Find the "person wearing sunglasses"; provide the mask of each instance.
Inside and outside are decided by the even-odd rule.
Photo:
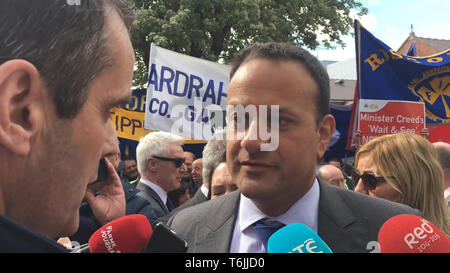
[[[165,216],[174,208],[172,203],[167,194],[168,192],[179,189],[183,174],[186,170],[185,160],[182,147],[183,143],[183,138],[173,134],[165,132],[152,132],[141,138],[136,149],[137,167],[141,176],[136,187],[140,190],[139,194],[150,202],[158,218]]]
[[[430,142],[421,136],[413,133],[401,133],[397,134],[381,136],[371,140],[362,146],[355,156],[355,169],[352,174],[352,179],[355,184],[355,191],[372,196],[407,205],[421,211],[425,219],[431,222],[449,236],[450,232],[450,215],[442,191],[444,184],[443,172],[438,160],[436,151]]]

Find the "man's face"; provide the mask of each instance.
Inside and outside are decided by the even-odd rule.
[[[192,177],[195,183],[199,185],[201,185],[203,180],[202,179],[202,168],[203,170],[202,159],[200,158],[198,159],[196,159],[192,164]]]
[[[132,159],[126,159],[128,160],[124,160],[124,169],[123,171],[125,175],[129,178],[134,180],[135,179],[138,177],[139,173],[137,169],[137,165],[136,160]]]
[[[88,184],[96,180],[99,159],[114,151],[106,149],[104,144],[111,138],[111,133],[114,129],[111,120],[111,108],[126,100],[130,97],[130,93],[134,64],[134,54],[128,33],[116,11],[108,12],[104,33],[110,50],[109,54],[113,63],[100,75],[94,80],[89,88],[87,101],[74,119],[62,119],[57,117],[55,107],[50,97],[45,98],[48,107],[43,114],[43,123],[37,135],[33,141],[30,157],[29,176],[32,182],[27,185],[26,193],[34,195],[28,198],[27,211],[26,216],[29,218],[22,220],[31,228],[51,237],[57,237],[74,233],[78,227],[79,208]]]
[[[167,192],[178,189],[180,187],[182,178],[184,172],[186,172],[186,167],[184,163],[179,167],[176,167],[173,161],[160,160],[156,160],[157,165],[156,174],[158,181],[155,181]],[[184,158],[183,151],[182,147],[180,145],[173,143],[169,144],[168,154],[161,156],[168,158]]]
[[[337,167],[333,165],[329,164],[329,165],[322,166],[320,170],[323,181],[331,185],[339,187],[345,188],[345,179],[343,174],[341,170]]]
[[[236,184],[234,183],[230,174],[227,166],[225,162],[224,163],[220,163],[213,172],[213,174],[211,178],[211,200],[216,198],[222,195],[227,194],[236,190],[237,188]]]
[[[328,116],[324,118],[327,122],[322,121],[317,125],[317,118],[316,97],[318,93],[318,86],[308,71],[302,64],[292,61],[273,61],[265,59],[254,59],[243,64],[237,71],[231,81],[228,92],[228,105],[256,105],[259,110],[259,105],[279,105],[279,147],[274,151],[261,151],[260,147],[263,142],[260,138],[256,140],[250,140],[248,132],[248,126],[246,126],[245,138],[241,140],[228,140],[227,145],[227,165],[232,176],[240,191],[255,202],[260,208],[265,207],[267,213],[278,214],[283,212],[310,189],[315,179],[315,168],[317,160],[323,155],[334,125],[334,120]],[[235,126],[232,113],[228,113],[230,118],[227,138],[230,139],[230,132]]]
[[[189,152],[183,152],[183,155],[185,158],[186,171],[183,173],[183,177],[186,178],[191,176],[192,170],[193,158],[191,153]]]

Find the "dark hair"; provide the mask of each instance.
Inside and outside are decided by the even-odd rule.
[[[251,60],[256,59],[285,60],[291,60],[296,61],[302,64],[307,68],[311,75],[317,83],[319,87],[319,92],[317,95],[318,117],[317,122],[319,122],[324,115],[329,114],[330,94],[329,77],[325,68],[316,57],[312,55],[306,50],[287,43],[267,42],[269,43],[257,43],[241,51],[235,56],[230,74],[230,80],[234,75],[235,73],[242,64]]]
[[[438,146],[434,146],[437,153],[437,157],[440,164],[444,171],[450,171],[450,149],[447,148],[442,146],[443,145],[436,145]]]
[[[0,0],[0,65],[10,60],[17,59],[27,60],[35,66],[44,80],[54,101],[59,118],[74,118],[86,101],[90,84],[99,75],[112,63],[108,48],[108,42],[104,32],[106,7],[110,7],[117,11],[129,30],[134,18],[132,9],[127,0],[85,0],[77,1],[55,0]]]

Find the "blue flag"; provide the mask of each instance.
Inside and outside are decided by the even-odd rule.
[[[326,152],[324,156],[325,163],[327,162],[332,158],[337,157],[342,158],[340,159],[354,156],[354,152],[350,151],[346,151],[346,146],[348,135],[349,127],[351,119],[352,109],[352,104],[347,105],[330,105],[330,112],[334,117],[336,121],[336,129],[331,138]]]
[[[400,100],[407,101],[419,101],[425,103],[425,109],[427,120],[427,124],[450,124],[450,49],[434,55],[426,57],[416,57],[399,54],[375,37],[362,26],[357,20],[355,20],[356,46],[358,81],[358,99]]]

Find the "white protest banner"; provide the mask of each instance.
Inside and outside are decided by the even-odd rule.
[[[229,74],[232,67],[177,53],[151,44],[149,73],[145,114],[145,129],[164,131],[199,140],[208,140],[212,137],[213,131],[225,126],[227,102],[227,93],[229,82]]]

